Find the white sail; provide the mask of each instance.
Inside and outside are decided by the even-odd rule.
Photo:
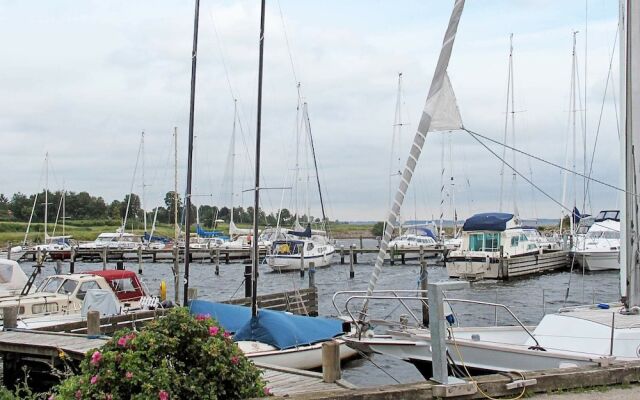
[[[429,132],[445,131],[458,130],[463,128],[462,120],[455,95],[448,74],[445,70],[445,76],[443,84],[441,88],[434,97],[425,107],[425,113],[428,107],[432,108],[433,113]]]
[[[367,290],[367,295],[370,296],[375,288],[383,263],[391,236],[396,224],[406,193],[422,151],[427,134],[436,115],[440,116],[440,108],[443,103],[449,108],[451,103],[449,94],[454,94],[446,74],[459,22],[464,6],[464,0],[456,0],[452,12],[441,50],[424,109],[413,142],[392,206],[389,213],[375,266]],[[447,126],[446,121],[456,120],[450,116],[437,117],[442,126]],[[368,300],[364,300],[361,317],[365,318],[368,305]],[[455,109],[459,120],[461,120],[456,105]]]

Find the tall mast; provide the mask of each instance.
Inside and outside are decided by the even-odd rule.
[[[513,34],[511,34],[510,43],[511,41],[511,46],[509,62],[509,70],[511,93],[511,121],[512,145],[515,149],[516,144],[515,139],[516,139],[515,124],[515,106],[514,81],[513,58],[513,47],[512,42]],[[513,208],[514,215],[517,217],[519,216],[517,201],[517,185],[516,162],[516,153],[514,149],[512,152],[512,164],[513,168],[512,173],[512,186]]]
[[[398,80],[396,98],[393,127],[392,130],[392,142],[389,167],[389,177],[388,200],[388,207],[391,208],[393,204],[392,201],[392,189],[395,182],[394,178],[400,176],[400,139],[402,123],[401,109],[402,95],[402,82],[403,72],[398,72]],[[396,151],[398,152],[398,157],[394,156]],[[386,229],[386,221],[384,226]]]
[[[577,154],[576,156],[577,148],[576,123],[576,78],[577,69],[576,56],[576,37],[578,32],[574,30],[573,34],[572,57],[572,66],[571,89],[571,110],[572,120],[571,124],[572,134],[572,170],[577,171]],[[573,204],[570,222],[570,227],[572,234],[575,233],[574,221],[575,217],[574,213],[577,205],[577,180],[574,173],[572,174],[573,192]]]
[[[253,239],[252,276],[252,317],[257,316],[257,283],[259,259],[258,233],[259,199],[260,173],[260,154],[261,132],[262,93],[263,65],[264,41],[265,9],[265,0],[261,0],[261,15],[259,41],[259,60],[258,83],[257,110],[256,141],[255,172],[254,202],[253,219],[253,228],[254,232]]]
[[[510,35],[510,48],[509,53],[508,74],[507,91],[506,106],[504,126],[504,136],[503,143],[506,145],[508,136],[509,107],[509,102],[512,91],[511,82],[512,84],[512,68],[513,46],[513,32]],[[502,157],[503,161],[501,165],[500,175],[501,179],[500,191],[499,204],[499,211],[502,212],[503,210],[504,181],[504,173],[505,165],[504,161],[506,158],[506,146],[504,146],[503,147]]]
[[[306,124],[306,128],[308,135],[311,148],[314,165],[316,176],[316,180],[320,201],[322,215],[322,219],[326,231],[327,222],[324,204],[320,182],[317,161],[312,133],[311,129],[310,120],[308,112],[308,106],[306,101],[303,106],[303,111]]]
[[[48,196],[49,186],[48,182],[49,176],[49,166],[48,151],[45,156],[45,191],[44,214],[44,239],[46,244],[48,237],[48,233],[47,229],[48,225]]]
[[[294,177],[295,187],[294,199],[295,205],[295,224],[294,229],[296,229],[299,224],[299,192],[298,188],[299,184],[299,162],[300,140],[300,128],[301,122],[300,113],[301,103],[300,86],[300,82],[297,85],[297,95],[296,118],[296,145],[295,168],[295,179]]]
[[[177,127],[174,127],[174,191],[173,195],[174,213],[174,237],[177,244],[179,237],[178,210],[178,149],[177,142],[178,138]]]
[[[141,209],[143,213],[143,220],[144,232],[147,233],[147,217],[145,209],[146,204],[145,193],[146,189],[145,180],[145,156],[144,141],[144,137],[145,133],[142,130],[141,142],[142,164],[142,194]]]
[[[624,128],[621,142],[623,159],[623,179],[625,191],[625,201],[623,202],[621,224],[620,272],[622,297],[626,307],[630,310],[640,306],[640,273],[637,255],[638,251],[638,204],[636,179],[638,172],[635,144],[639,144],[640,134],[634,120],[640,118],[640,112],[638,94],[640,90],[640,80],[635,78],[634,74],[640,70],[640,5],[633,1],[621,1],[621,31],[620,50],[622,111],[621,116]]]
[[[444,190],[445,186],[444,182],[445,164],[445,137],[443,132],[442,136],[441,157],[440,192],[440,209],[439,228],[439,232],[440,240],[444,241],[443,219],[444,217]],[[455,226],[454,229],[455,232]]]
[[[66,189],[64,188],[64,184],[63,182],[62,202],[62,235],[65,236],[66,218]]]
[[[235,146],[236,132],[237,110],[237,99],[234,99],[234,116],[232,132],[231,145],[230,144],[231,152],[231,196],[230,201],[231,209],[230,222],[230,226],[234,226],[234,190],[235,168]]]
[[[192,56],[191,81],[190,100],[189,130],[187,176],[185,198],[185,263],[184,280],[183,305],[187,306],[188,302],[190,245],[191,213],[191,200],[192,178],[194,128],[194,115],[195,93],[196,77],[197,55],[198,30],[199,14],[199,0],[195,0],[195,7]]]

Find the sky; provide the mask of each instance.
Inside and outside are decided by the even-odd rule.
[[[49,188],[86,191],[110,201],[123,198],[131,189],[142,196],[144,169],[145,209],[161,205],[166,192],[173,189],[173,129],[178,127],[179,191],[185,191],[193,17],[193,2],[173,0],[108,1],[36,1],[0,0],[0,150],[0,194],[33,193],[44,188],[44,154],[50,158]],[[378,0],[267,0],[263,100],[261,175],[263,190],[262,207],[270,211],[285,207],[298,210],[320,216],[318,197],[307,147],[300,149],[298,182],[295,177],[297,82],[303,101],[307,102],[328,218],[342,220],[383,220],[387,213],[390,167],[406,159],[424,104],[453,1],[433,0],[382,1]],[[617,32],[618,2],[613,0],[547,1],[471,0],[466,3],[448,70],[465,127],[502,142],[504,134],[510,33],[514,35],[515,146],[556,164],[572,166],[572,133],[570,95],[572,60],[572,33],[576,30],[580,99],[577,114],[576,170],[584,170],[584,131],[588,161],[593,157],[592,177],[618,186],[620,153],[616,118],[619,101]],[[250,206],[252,181],[257,88],[259,1],[201,0],[195,115],[193,203]],[[443,197],[445,218],[452,219],[454,206],[459,218],[499,209],[501,162],[465,131],[429,134],[403,209],[403,219],[438,219]],[[618,192],[592,182],[588,202],[583,199],[582,179],[567,182],[567,194],[563,196],[563,177],[560,170],[518,154],[515,167],[545,192],[536,191],[519,177],[516,184],[516,205],[522,218],[558,218],[562,204],[592,211],[618,207]],[[392,147],[399,71],[403,73],[402,127],[398,146]],[[239,106],[233,201],[231,195],[230,141],[234,119],[234,98]],[[514,210],[510,170],[505,175],[504,211]],[[445,190],[441,196],[441,158],[444,150]],[[145,132],[144,156],[138,157],[141,132]],[[492,150],[501,156],[502,147],[492,144]]]

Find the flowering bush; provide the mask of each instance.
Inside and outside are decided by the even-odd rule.
[[[176,308],[164,317],[150,323],[139,332],[124,330],[117,332],[112,339],[101,348],[88,352],[80,367],[81,373],[66,380],[56,387],[50,399],[94,399],[107,400],[130,399],[237,399],[262,396],[269,393],[259,371],[231,340],[229,335],[210,318],[206,316],[191,317],[185,308]]]

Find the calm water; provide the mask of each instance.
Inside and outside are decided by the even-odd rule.
[[[473,283],[470,289],[448,293],[450,297],[498,302],[508,305],[525,324],[535,324],[542,318],[544,308],[548,313],[563,306],[569,280],[572,284],[566,306],[596,302],[610,302],[619,300],[619,276],[617,271],[583,275],[581,271],[570,272],[566,271],[506,282],[489,281]],[[365,290],[373,268],[375,254],[359,255],[354,279],[349,279],[349,265],[339,265],[339,255],[335,257],[336,265],[316,271],[316,285],[319,291],[319,307],[321,315],[337,315],[332,303],[332,295],[338,290]],[[191,263],[190,286],[198,288],[199,299],[224,300],[244,295],[243,264],[220,264],[220,275],[216,277],[212,263]],[[395,383],[381,368],[400,382],[413,382],[422,380],[421,376],[412,365],[392,358],[377,355],[372,358],[378,367],[368,360],[356,360],[346,365],[342,375],[357,386],[371,386]],[[418,288],[419,268],[417,261],[407,261],[406,265],[385,266],[378,283],[378,289],[414,289]],[[308,275],[301,279],[297,272],[284,274],[270,272],[269,268],[263,265],[260,269],[258,288],[259,295],[308,287]],[[173,281],[171,263],[143,263],[142,280],[152,294],[157,294],[162,280],[166,280],[168,298],[173,299]],[[493,325],[496,317],[493,309],[474,305],[459,305],[454,308],[462,325]],[[370,312],[374,317],[397,321],[402,312],[394,302],[371,301]],[[447,280],[446,272],[443,266],[429,264],[428,271],[430,281]],[[76,272],[89,271],[103,268],[101,263],[76,263]],[[47,263],[43,271],[43,276],[53,274],[56,263]],[[503,311],[498,314],[499,323],[510,324],[512,320]],[[125,263],[127,269],[138,271],[137,261]],[[32,263],[26,262],[21,264],[26,272],[30,274]],[[365,240],[365,247],[375,247],[378,242]],[[346,247],[353,241],[345,241],[338,241]],[[68,263],[63,263],[63,272],[68,272]],[[415,312],[419,315],[419,308],[416,304]],[[351,308],[357,310],[357,302]],[[115,264],[110,264],[109,268],[115,268]],[[345,305],[343,299],[339,306]]]

